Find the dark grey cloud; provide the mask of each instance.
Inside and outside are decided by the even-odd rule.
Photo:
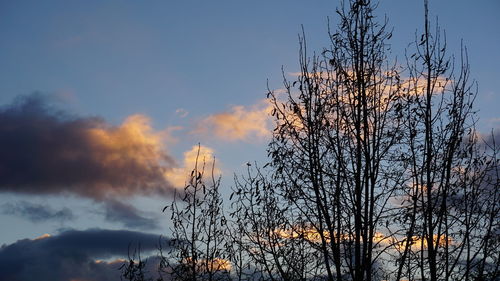
[[[91,229],[84,231],[73,230],[64,232],[54,236],[32,240],[28,239],[21,240],[9,245],[5,245],[0,248],[0,280],[19,281],[53,281],[86,280],[91,281],[120,280],[120,273],[119,268],[125,261],[119,260],[106,262],[98,259],[107,259],[116,257],[127,258],[129,245],[139,245],[143,254],[155,250],[159,241],[159,235],[131,231]],[[149,261],[150,268],[154,268],[157,259],[153,258]]]
[[[142,212],[133,206],[119,201],[114,200],[110,200],[105,202],[105,219],[110,222],[119,222],[123,224],[126,228],[145,229],[151,230],[154,229],[159,229],[158,221],[152,218],[148,218],[146,213]]]
[[[121,126],[112,126],[99,117],[79,117],[54,107],[46,96],[38,94],[19,97],[11,104],[0,108],[0,191],[33,194],[55,194],[67,192],[99,200],[112,196],[126,196],[138,194],[168,194],[174,189],[165,178],[165,172],[169,170],[174,162],[170,156],[166,154],[161,144],[160,135],[149,126],[147,117],[140,115],[129,116]]]
[[[62,222],[74,219],[74,214],[69,208],[65,207],[57,210],[49,206],[29,202],[25,201],[19,201],[14,203],[6,203],[0,206],[0,212],[7,215],[12,215],[22,217],[36,223],[50,221],[57,221]]]

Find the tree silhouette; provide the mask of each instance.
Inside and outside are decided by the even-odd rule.
[[[432,33],[428,13],[428,4],[425,0],[425,22],[424,31],[420,37],[415,40],[413,54],[407,58],[408,81],[405,85],[405,126],[407,147],[405,159],[410,163],[408,187],[404,192],[406,209],[402,215],[400,229],[406,231],[406,236],[401,245],[401,255],[398,259],[399,265],[396,279],[403,278],[429,280],[470,280],[474,278],[484,278],[486,264],[494,261],[498,262],[498,253],[494,253],[487,249],[489,244],[498,239],[492,236],[491,230],[499,223],[499,203],[498,178],[491,177],[491,169],[497,169],[496,151],[489,155],[481,148],[475,127],[473,106],[476,90],[475,84],[469,81],[470,73],[466,49],[463,45],[458,62],[446,55],[447,46],[438,25]],[[498,274],[498,268],[493,270]]]
[[[275,211],[286,216],[275,227],[275,231],[284,232],[296,240],[302,240],[302,244],[295,242],[294,247],[307,247],[303,251],[319,258],[304,267],[309,269],[297,279],[321,278],[326,276],[328,280],[370,280],[375,276],[384,276],[384,271],[378,266],[388,249],[383,242],[391,237],[391,231],[386,231],[382,238],[380,229],[388,230],[391,211],[389,200],[403,183],[404,164],[399,158],[402,135],[402,85],[397,68],[387,63],[387,46],[385,41],[391,37],[391,33],[386,31],[386,20],[381,24],[377,23],[373,14],[374,5],[367,1],[350,1],[337,10],[340,20],[337,32],[330,34],[331,47],[323,51],[321,56],[308,57],[304,35],[300,39],[301,52],[300,59],[301,73],[295,82],[283,81],[288,94],[285,101],[270,91],[269,96],[274,107],[273,112],[277,125],[269,146],[270,166],[273,174],[271,184],[277,198],[268,207],[281,209]],[[282,279],[289,279],[288,275],[280,272]],[[277,248],[281,249],[282,241],[277,241]],[[295,261],[288,266],[296,269]]]
[[[424,0],[425,14],[424,30],[406,53],[406,66],[391,60],[388,43],[392,36],[386,17],[380,23],[374,13],[376,5],[369,0],[345,0],[337,10],[339,23],[335,31],[329,31],[330,46],[309,57],[304,32],[299,36],[300,54],[299,58],[300,72],[295,81],[289,81],[283,71],[285,94],[268,93],[275,125],[268,149],[269,163],[262,168],[248,164],[248,174],[235,178],[228,219],[224,215],[221,197],[218,191],[220,180],[211,175],[210,185],[206,183],[205,164],[197,163],[182,194],[178,194],[170,209],[173,225],[170,251],[162,259],[162,271],[175,280],[390,280],[497,280],[500,276],[500,226],[499,149],[493,136],[484,139],[476,130],[473,103],[477,92],[475,83],[471,80],[466,48],[462,47],[458,61],[446,55],[447,46],[438,25],[432,31],[428,13],[428,2]]]
[[[230,263],[225,258],[228,254],[224,251],[226,232],[226,220],[222,208],[222,200],[218,190],[220,183],[220,178],[216,178],[214,173],[215,161],[213,161],[209,175],[206,174],[205,159],[200,159],[200,149],[198,149],[195,166],[190,175],[188,183],[184,189],[184,193],[176,193],[173,204],[164,208],[170,210],[173,226],[167,254],[162,256],[160,265],[162,273],[167,273],[169,280],[225,280],[229,278]]]
[[[300,37],[300,74],[295,82],[284,79],[285,99],[271,91],[269,95],[276,124],[268,151],[271,159],[267,177],[258,170],[239,184],[235,193],[238,197],[241,227],[247,226],[246,234],[253,263],[259,265],[270,279],[295,280],[315,279],[342,280],[416,280],[464,280],[497,278],[499,265],[498,251],[494,252],[492,245],[498,246],[499,198],[497,147],[484,148],[476,130],[473,107],[476,90],[475,84],[471,82],[466,50],[463,46],[458,64],[446,56],[446,45],[437,26],[435,32],[431,31],[428,14],[428,4],[425,0],[425,30],[414,43],[415,53],[406,57],[406,68],[389,62],[386,42],[392,35],[386,30],[387,20],[377,24],[373,11],[376,6],[369,1],[346,1],[337,11],[340,21],[336,32],[330,33],[331,45],[318,56],[308,57],[304,35]]]

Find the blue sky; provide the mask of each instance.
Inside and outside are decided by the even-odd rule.
[[[171,161],[171,173],[184,171],[190,165],[185,154],[199,142],[214,154],[225,179],[224,190],[228,193],[234,173],[239,173],[247,161],[265,162],[267,136],[257,125],[268,124],[261,117],[266,112],[261,102],[265,97],[268,79],[271,89],[280,89],[282,80],[281,67],[289,74],[298,70],[298,34],[303,24],[310,49],[319,51],[328,44],[327,16],[334,27],[336,1],[228,1],[0,1],[0,105],[4,113],[17,106],[18,112],[29,109],[35,118],[51,116],[54,128],[65,128],[68,141],[75,136],[68,120],[76,120],[100,131],[93,135],[105,147],[104,139],[117,140],[127,135],[139,144],[165,151],[140,156],[134,154],[123,161]],[[49,192],[37,191],[36,186],[3,188],[0,197],[0,221],[3,226],[0,236],[0,244],[10,245],[20,239],[33,239],[46,233],[56,235],[70,229],[84,231],[90,228],[123,230],[130,229],[157,234],[167,234],[167,216],[161,214],[160,208],[169,203],[169,196],[157,197],[154,188],[147,192],[132,188],[118,191],[114,202],[107,195],[85,192],[101,188],[93,181],[83,180],[70,188],[63,187],[72,183],[58,182],[59,187]],[[439,16],[439,23],[446,31],[450,53],[458,54],[461,41],[467,46],[472,75],[479,85],[476,106],[480,120],[478,127],[483,133],[500,126],[500,91],[497,84],[500,74],[500,30],[500,2],[492,0],[438,0],[430,3],[432,17]],[[394,35],[391,41],[392,55],[402,58],[406,48],[423,24],[423,1],[405,0],[381,0],[377,14],[389,17],[389,26],[394,26]],[[245,119],[248,130],[220,127],[218,121],[230,117]],[[34,212],[42,212],[46,217],[30,217]],[[85,147],[94,143],[81,141]],[[133,134],[137,128],[139,136]],[[120,183],[129,184],[128,179]]]

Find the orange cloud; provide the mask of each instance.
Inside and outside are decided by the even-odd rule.
[[[109,191],[117,192],[121,195],[132,195],[138,193],[147,193],[160,191],[162,188],[167,187],[166,182],[162,176],[166,170],[173,165],[173,160],[168,156],[164,147],[163,142],[167,137],[167,133],[153,130],[148,117],[138,114],[127,117],[121,125],[116,127],[104,127],[90,128],[86,130],[86,134],[89,140],[90,152],[90,157],[102,167],[108,167],[121,172],[122,174],[114,179],[116,182],[105,179],[96,181],[96,184],[99,189],[98,193],[103,193]],[[68,151],[67,157],[72,158],[74,151]]]
[[[99,264],[117,265],[121,265],[127,262],[127,260],[122,258],[119,258],[111,260],[106,260],[98,259],[94,260],[94,263]]]
[[[199,171],[204,168],[206,173],[210,173],[214,164],[214,152],[211,148],[204,146],[194,146],[189,150],[184,153],[183,165],[179,167],[168,170],[164,173],[166,179],[175,187],[180,188],[184,187],[189,180],[189,176],[196,165]],[[214,171],[216,175],[220,174],[220,170],[215,166]]]
[[[423,249],[427,249],[428,245],[428,243],[427,238],[418,236],[413,236],[410,240],[410,245],[409,243],[411,249],[419,250],[423,248]],[[440,235],[438,238],[438,235],[434,235],[432,241],[433,239],[433,244],[444,247],[447,243],[449,245],[455,244],[454,243],[451,237],[447,237],[444,235]],[[404,248],[406,245],[407,238],[402,240],[395,243],[396,249],[400,250],[404,250]]]
[[[320,232],[312,227],[297,227],[299,228],[283,230],[282,229],[272,232],[280,238],[287,239],[303,239],[310,242],[315,243],[322,243]],[[374,243],[386,243],[389,238],[380,232],[376,232],[374,235],[373,240]],[[334,233],[334,239],[340,238],[341,241],[351,241],[355,239],[348,234],[338,234]],[[327,243],[331,238],[331,233],[327,231],[323,231],[323,236]]]
[[[141,115],[133,115],[126,118],[122,124],[117,126],[109,124],[104,119],[93,117],[79,117],[53,107],[43,95],[32,95],[25,97],[21,97],[10,105],[0,109],[0,168],[0,191],[35,194],[49,194],[70,193],[98,200],[104,200],[110,197],[135,195],[166,194],[172,192],[172,187],[165,178],[165,172],[174,167],[174,160],[168,154],[163,143],[169,140],[169,131],[157,131],[152,128],[148,117]]]
[[[229,111],[211,115],[202,120],[192,132],[229,141],[237,141],[255,139],[268,137],[271,133],[273,125],[273,119],[270,115],[274,106],[267,100],[265,99],[252,106],[244,106],[240,105],[231,107]],[[426,84],[424,80],[420,79],[412,79],[406,78],[401,81],[402,89],[389,83],[385,86],[381,85],[379,91],[382,91],[381,96],[372,99],[373,106],[377,107],[381,111],[386,111],[391,104],[390,100],[397,96],[407,92],[419,95],[424,95],[426,88]],[[291,126],[300,129],[303,127],[302,121],[298,118],[298,114],[285,107],[283,113]],[[438,77],[434,89],[434,93],[442,93],[448,88],[451,81],[443,77]],[[344,93],[339,96],[341,102],[348,104],[352,103],[355,99],[355,93]],[[327,79],[334,79],[334,74],[323,72],[319,73],[305,73],[313,77]],[[322,91],[327,94],[331,91],[328,87],[328,83],[320,85]],[[296,77],[303,75],[303,73],[296,72],[288,73],[288,75]],[[275,92],[282,94],[287,91],[283,89],[279,89]],[[386,76],[393,76],[393,73],[387,73]],[[350,71],[347,75],[354,76]],[[298,108],[303,113],[304,109]]]
[[[266,100],[263,100],[250,107],[241,106],[234,106],[227,112],[220,113],[209,116],[200,122],[194,132],[200,134],[213,136],[217,138],[230,141],[247,140],[255,138],[264,138],[270,135],[271,130],[270,127],[271,122],[270,113],[272,109],[272,105]]]
[[[42,235],[33,239],[34,240],[40,240],[48,238],[52,237],[51,236],[51,235],[47,233],[46,233]]]
[[[96,153],[94,157],[106,166],[119,167],[123,165],[124,160],[133,160],[135,165],[143,167],[150,167],[157,163],[161,163],[164,159],[162,144],[162,138],[160,134],[153,131],[151,127],[149,118],[143,115],[132,115],[125,120],[121,125],[115,128],[91,128],[86,131],[91,141],[90,143]],[[69,152],[68,157],[71,157],[71,152]],[[108,153],[100,153],[105,151]]]
[[[424,95],[427,90],[427,80],[423,78],[408,78],[402,81],[404,87],[409,93],[417,95]],[[451,80],[445,77],[435,77],[435,83],[431,83],[431,89],[434,94],[440,94],[449,89],[451,85]]]
[[[215,258],[210,260],[204,259],[200,259],[196,261],[196,265],[197,271],[201,273],[208,272],[226,271],[230,271],[232,267],[232,266],[231,262],[225,259],[219,258]],[[192,264],[192,258],[188,258],[184,260],[183,261],[184,264]]]

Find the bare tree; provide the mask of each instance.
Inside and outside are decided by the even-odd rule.
[[[285,99],[271,91],[269,95],[276,123],[269,149],[271,176],[263,176],[259,170],[237,185],[239,218],[247,240],[251,258],[271,279],[292,280],[323,278],[330,280],[414,279],[431,280],[470,280],[498,275],[498,254],[492,252],[492,245],[498,245],[499,202],[496,152],[485,155],[474,127],[475,120],[472,107],[475,96],[475,84],[470,82],[466,51],[463,47],[458,66],[446,56],[446,44],[440,37],[439,27],[433,34],[430,29],[427,5],[425,0],[425,32],[417,41],[415,54],[407,57],[407,68],[398,68],[396,62],[389,63],[386,40],[390,39],[392,33],[386,30],[387,20],[377,24],[371,1],[351,0],[336,11],[341,20],[336,33],[331,33],[331,46],[319,56],[308,57],[304,35],[300,37],[300,75],[293,83],[284,78]],[[297,253],[315,257],[306,262],[296,261]]]
[[[264,195],[256,192],[256,185],[263,181],[249,182],[250,188],[245,189],[248,203],[247,208],[258,208],[249,215],[257,227],[269,224],[260,233],[288,233],[277,237],[293,242],[291,252],[299,251],[318,257],[302,267],[306,269],[297,279],[324,278],[331,280],[368,280],[384,274],[381,267],[374,266],[383,262],[382,258],[392,230],[388,227],[389,215],[392,211],[389,201],[398,186],[402,185],[404,169],[396,155],[400,154],[402,106],[401,83],[396,67],[387,63],[385,40],[392,36],[386,29],[386,21],[377,24],[373,13],[374,5],[367,1],[349,1],[336,11],[341,18],[337,32],[330,34],[332,47],[323,51],[321,56],[308,57],[304,36],[300,37],[300,62],[301,72],[296,81],[290,82],[285,78],[284,85],[287,93],[285,101],[271,91],[269,97],[272,103],[276,126],[268,151],[271,158],[272,177],[264,186],[270,186]],[[271,271],[285,280],[290,280],[290,274],[283,269],[280,252],[285,243],[280,240],[274,241],[277,251],[265,248],[274,237],[268,237],[262,241],[255,241],[273,260]],[[274,215],[269,219],[264,215],[278,213],[285,217]],[[272,202],[259,208],[264,199]],[[288,267],[298,268],[288,261]]]
[[[131,255],[131,246],[129,243],[128,252],[128,259],[121,265],[119,269],[121,272],[121,280],[125,279],[129,281],[143,281],[152,280],[152,278],[145,277],[146,271],[146,261],[141,258],[140,251],[140,245],[134,250]]]
[[[289,81],[283,71],[285,95],[269,91],[275,125],[268,151],[270,162],[262,168],[248,166],[248,174],[236,178],[231,200],[230,220],[226,221],[219,192],[220,178],[215,179],[213,165],[208,182],[205,172],[205,161],[197,162],[183,193],[178,195],[170,207],[173,223],[171,248],[160,265],[174,280],[354,280],[495,280],[500,278],[500,225],[499,150],[494,137],[483,140],[475,129],[473,103],[476,93],[475,83],[471,82],[466,50],[463,46],[458,62],[446,55],[447,45],[438,26],[432,32],[426,0],[424,33],[416,37],[415,51],[406,56],[406,67],[399,67],[397,61],[390,60],[388,40],[392,37],[385,18],[379,22],[374,13],[376,6],[369,0],[345,0],[337,11],[339,23],[335,32],[329,31],[331,45],[318,55],[309,56],[304,31],[299,37],[300,50],[299,57],[300,73],[294,81]]]
[[[249,168],[247,177],[236,178],[236,187],[233,193],[233,203],[231,216],[234,222],[234,226],[241,236],[235,241],[243,253],[242,258],[234,259],[234,263],[242,261],[248,267],[237,275],[247,280],[307,280],[313,276],[318,276],[322,261],[321,257],[316,255],[317,251],[313,245],[317,244],[318,239],[313,233],[309,232],[310,227],[303,219],[300,212],[295,208],[284,201],[279,187],[274,181],[263,174],[261,170],[257,168],[253,171]]]
[[[480,140],[474,127],[474,113],[472,107],[476,92],[475,84],[469,81],[470,72],[466,50],[463,46],[457,65],[446,53],[447,45],[437,24],[434,33],[431,29],[428,13],[428,2],[425,0],[425,21],[424,32],[414,43],[415,51],[407,60],[409,78],[405,87],[407,100],[405,108],[408,148],[407,158],[411,164],[408,172],[410,179],[406,196],[407,209],[401,226],[406,232],[406,237],[400,246],[401,252],[396,280],[403,278],[428,280],[472,280],[472,271],[476,272],[478,267],[483,268],[487,258],[485,250],[491,240],[491,230],[498,218],[498,182],[487,181],[488,171],[497,164],[495,159],[484,154],[478,146]]]
[[[208,185],[204,159],[200,159],[199,149],[195,166],[190,175],[188,183],[184,189],[184,193],[177,193],[172,204],[164,209],[170,208],[173,227],[167,255],[162,257],[162,269],[168,273],[173,280],[224,280],[229,279],[230,263],[225,259],[227,255],[224,249],[225,230],[226,220],[222,208],[222,200],[218,190],[220,185],[220,178],[216,178],[214,173],[215,165],[215,160],[213,161],[209,176]]]

